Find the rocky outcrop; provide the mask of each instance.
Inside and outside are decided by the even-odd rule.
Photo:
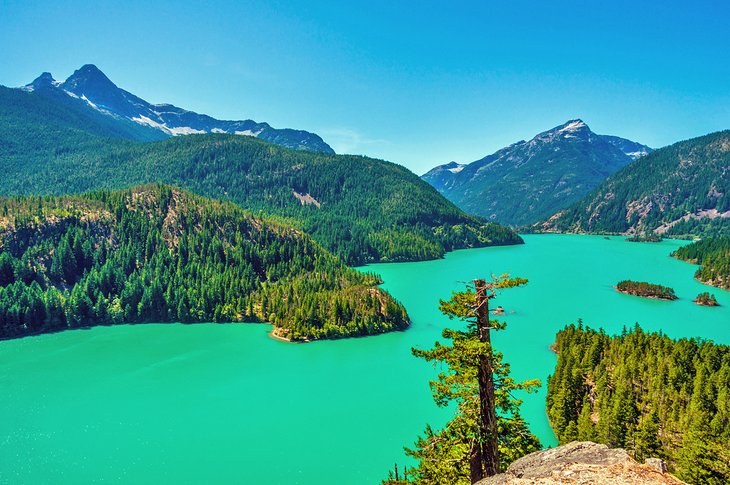
[[[580,442],[576,441],[556,448],[544,450],[527,455],[517,460],[509,466],[506,472],[480,481],[477,485],[534,484],[680,484],[684,483],[666,472],[666,466],[663,461],[656,459],[649,459],[645,465],[640,464],[630,457],[624,449],[611,449],[604,445],[591,442]]]

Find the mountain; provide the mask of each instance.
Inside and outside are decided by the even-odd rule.
[[[631,234],[649,232],[668,235],[705,235],[730,234],[730,135],[730,131],[722,131],[682,142],[657,150],[629,165],[609,178],[587,196],[568,208],[558,212],[546,221],[535,226],[539,230],[570,232],[602,232]]]
[[[100,128],[86,119],[71,116],[59,101],[18,90],[0,88],[0,165],[5,175],[0,181],[0,195],[61,195],[99,189],[116,189],[154,182],[173,184],[205,196],[232,201],[242,207],[295,224],[350,265],[378,261],[407,261],[437,258],[454,249],[523,242],[514,231],[463,212],[414,174],[400,165],[366,157],[336,155],[289,149],[246,136],[215,134],[168,138],[162,141],[142,143],[99,135]]]
[[[130,136],[133,140],[146,141],[155,138],[151,133],[156,134],[156,140],[168,136],[209,133],[225,133],[250,136],[295,149],[329,153],[335,153],[318,135],[300,130],[272,128],[269,124],[246,120],[239,121],[219,120],[168,104],[152,104],[116,86],[103,72],[93,65],[87,64],[78,69],[64,82],[56,81],[49,72],[43,73],[31,83],[19,89],[45,96],[63,100],[78,110],[78,104],[69,103],[68,97],[80,101],[85,108],[104,114],[126,125],[132,124],[146,128],[137,136]]]
[[[454,162],[434,168],[422,177],[446,197],[467,212],[482,216],[501,223],[517,226],[533,223],[545,218],[579,199],[610,175],[642,155],[651,151],[649,147],[617,137],[594,134],[582,120],[572,120],[560,126],[539,134],[529,141],[521,141],[500,150],[495,153],[467,165],[459,165]]]
[[[451,186],[456,178],[456,175],[464,169],[468,165],[459,164],[454,161],[452,161],[446,164],[438,166],[434,168],[422,176],[424,180],[441,192]]]
[[[331,338],[379,333],[408,327],[406,311],[387,293],[377,287],[377,278],[352,270],[302,232],[276,222],[251,215],[233,204],[216,202],[168,186],[152,185],[126,190],[56,198],[26,198],[0,199],[0,324],[0,339],[100,324],[159,322],[266,321],[274,325],[276,335],[292,339]]]

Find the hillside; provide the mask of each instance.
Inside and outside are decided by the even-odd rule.
[[[427,184],[402,166],[365,157],[333,155],[288,149],[245,136],[218,134],[176,137],[157,142],[136,143],[116,137],[100,137],[99,127],[85,118],[74,118],[56,102],[17,90],[3,89],[0,93],[11,100],[0,107],[0,164],[6,176],[0,182],[0,195],[60,195],[104,188],[113,189],[154,182],[173,184],[213,198],[231,200],[246,209],[283,218],[298,225],[323,245],[352,265],[373,261],[401,261],[439,258],[448,250],[497,244],[514,244],[522,241],[513,231],[466,214],[446,200]]]
[[[277,335],[293,339],[332,338],[380,333],[407,327],[406,311],[379,287],[376,278],[350,269],[304,234],[288,226],[250,215],[233,204],[216,202],[167,186],[155,185],[114,192],[96,192],[85,196],[0,199],[0,339],[98,324],[144,322],[265,321],[273,324]]]
[[[639,459],[658,457],[667,460],[670,470],[681,479],[696,484],[726,484],[730,478],[730,450],[727,446],[730,436],[730,347],[696,339],[673,340],[665,335],[643,332],[637,325],[633,330],[614,337],[582,326],[571,325],[558,333],[555,346],[558,356],[555,372],[548,382],[547,411],[552,426],[561,444],[576,440],[588,440],[626,449]]]
[[[702,265],[695,274],[695,278],[704,283],[728,290],[730,290],[730,237],[704,239],[682,247],[672,253],[672,256],[691,263]]]
[[[539,230],[566,232],[599,232],[632,234],[652,231],[664,235],[713,235],[730,234],[730,131],[723,131],[677,143],[658,150],[636,161],[610,177],[591,193],[567,209],[558,212],[546,221],[535,226]]]
[[[272,128],[268,123],[259,123],[252,120],[219,120],[204,114],[200,114],[168,104],[152,104],[117,86],[100,70],[92,64],[87,64],[77,70],[63,82],[54,80],[50,73],[45,72],[33,81],[20,89],[36,96],[54,99],[75,112],[85,112],[85,116],[106,118],[99,123],[116,126],[117,131],[123,131],[128,138],[140,141],[146,141],[181,135],[209,133],[226,133],[253,137],[291,148],[328,153],[335,153],[318,135],[301,130]]]
[[[503,224],[518,226],[534,223],[577,201],[609,176],[635,159],[652,150],[648,147],[622,138],[595,134],[582,120],[571,120],[564,124],[537,135],[530,141],[521,141],[500,150],[493,154],[466,165],[459,165],[454,162],[434,168],[422,177],[446,197],[467,212],[479,215]]]

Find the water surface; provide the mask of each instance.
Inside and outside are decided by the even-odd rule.
[[[155,325],[100,327],[0,342],[0,483],[296,483],[303,484],[378,483],[395,461],[403,463],[402,445],[411,445],[427,422],[439,427],[450,414],[433,406],[427,381],[436,373],[431,366],[410,356],[411,346],[430,347],[445,326],[456,325],[438,313],[436,302],[472,278],[505,272],[529,278],[529,286],[506,291],[492,303],[505,306],[508,329],[495,335],[495,346],[504,353],[516,377],[546,379],[556,360],[548,348],[559,328],[578,319],[615,333],[637,321],[647,330],[661,330],[673,337],[699,336],[730,344],[730,293],[702,285],[691,278],[697,267],[669,258],[669,252],[683,243],[670,241],[654,244],[625,243],[621,237],[557,236],[526,236],[527,245],[460,251],[448,254],[444,260],[416,263],[373,265],[365,268],[382,274],[386,288],[405,305],[414,322],[409,331],[368,338],[295,345],[269,339],[267,325]],[[618,294],[611,286],[627,278],[673,286],[681,299],[671,303]],[[555,442],[544,415],[544,391],[526,398],[523,413],[546,446]],[[721,308],[697,307],[690,299],[708,289],[717,296]]]

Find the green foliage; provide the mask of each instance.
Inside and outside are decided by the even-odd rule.
[[[713,210],[720,214],[730,211],[730,171],[726,170],[730,163],[730,131],[723,131],[677,143],[655,151],[630,164],[610,177],[591,193],[539,227],[562,231],[582,231],[604,233],[622,233],[632,229],[642,232],[650,232],[662,226],[667,230],[665,235],[683,235],[690,234],[706,236],[730,235],[730,219],[719,217],[711,219],[702,215]]]
[[[694,339],[672,340],[662,334],[644,333],[637,325],[632,331],[613,337],[580,325],[569,325],[558,333],[556,345],[558,360],[556,368],[548,383],[547,410],[550,421],[561,443],[576,439],[587,439],[627,449],[639,460],[656,456],[667,460],[671,469],[679,478],[696,484],[722,484],[730,482],[730,449],[726,446],[730,441],[730,347]]]
[[[641,234],[637,234],[634,236],[627,238],[626,241],[631,242],[661,242],[663,239],[661,235],[651,232]]]
[[[720,306],[716,299],[716,297],[708,292],[703,292],[698,294],[694,301],[696,304],[704,306]]]
[[[267,321],[274,325],[279,336],[297,340],[374,334],[406,327],[408,323],[404,308],[378,287],[377,277],[350,269],[306,235],[290,227],[248,214],[233,204],[211,201],[167,186],[157,185],[116,192],[98,192],[82,196],[0,199],[5,215],[0,217],[0,337],[14,337],[34,333],[99,324],[134,322]]]
[[[473,442],[480,439],[478,423],[479,409],[479,392],[477,374],[480,356],[493,355],[498,444],[502,470],[521,456],[540,449],[539,440],[529,430],[519,411],[521,401],[512,394],[519,390],[531,392],[541,385],[535,380],[517,383],[510,376],[509,364],[503,362],[501,353],[491,352],[490,344],[481,341],[473,318],[475,314],[476,295],[474,291],[454,292],[450,300],[440,302],[440,310],[449,317],[467,321],[466,330],[444,329],[443,336],[450,344],[435,343],[434,348],[427,350],[413,349],[414,355],[435,364],[444,365],[446,370],[439,373],[437,380],[430,382],[435,402],[443,408],[456,403],[455,415],[442,430],[436,431],[427,425],[424,436],[418,438],[413,449],[406,449],[407,454],[418,460],[418,466],[404,471],[402,479],[396,480],[394,475],[382,483],[394,485],[407,483],[430,484],[470,484],[469,458]],[[525,285],[526,279],[495,278],[488,291],[488,298],[494,298],[496,289]],[[503,324],[490,320],[491,328],[504,328]]]
[[[377,261],[407,261],[439,258],[447,251],[463,248],[522,243],[520,237],[512,230],[466,214],[445,199],[426,183],[402,166],[361,156],[335,155],[292,150],[246,136],[228,135],[201,135],[178,137],[153,143],[135,143],[118,138],[100,137],[109,133],[88,127],[85,120],[66,120],[67,109],[52,104],[52,100],[31,96],[20,91],[3,89],[0,93],[11,101],[0,109],[0,165],[6,175],[0,181],[0,195],[58,195],[102,189],[118,189],[146,183],[159,182],[182,187],[204,196],[227,200],[254,212],[294,221],[317,241],[351,265]],[[30,107],[31,101],[42,106]]]
[[[682,247],[671,254],[677,258],[692,263],[702,265],[695,274],[695,278],[705,283],[726,289],[730,289],[730,237],[717,237],[704,239]]]
[[[629,280],[625,280],[617,283],[616,288],[620,292],[638,296],[668,300],[676,300],[677,296],[672,288],[646,282],[638,282]]]

